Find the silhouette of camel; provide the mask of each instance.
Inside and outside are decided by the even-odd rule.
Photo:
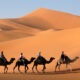
[[[76,61],[78,58],[79,60],[79,57],[75,57],[75,58],[71,60],[71,59],[67,57],[68,58],[64,61],[60,58],[57,62],[56,66],[55,67],[55,73],[57,68],[58,68],[60,72],[60,68],[61,64],[66,64],[66,70],[67,72],[67,67],[69,64],[70,68],[71,72],[72,71],[72,67],[70,63],[72,63]]]
[[[5,63],[1,57],[0,59],[0,66],[4,66],[4,73],[7,73],[8,69],[7,65],[8,65],[12,64],[15,59],[16,58],[11,58],[10,61],[5,60],[7,61]]]
[[[37,68],[38,65],[43,65],[43,71],[42,69],[43,73],[46,68],[46,66],[45,65],[50,63],[56,58],[53,57],[52,56],[48,62],[44,57],[41,56],[39,57],[34,61],[34,66],[33,64],[32,70],[34,73],[34,67],[36,67],[36,71],[39,72]]]
[[[18,65],[18,70],[20,73],[20,66],[25,66],[25,74],[29,68],[28,69],[28,64],[32,63],[33,62],[35,58],[32,57],[29,62],[27,59],[22,59],[25,61],[18,60],[16,63],[14,68],[13,69],[13,73],[15,69]],[[26,68],[27,68],[27,69],[26,70]]]

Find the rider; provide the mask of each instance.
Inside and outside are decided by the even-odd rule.
[[[5,62],[7,62],[7,61],[3,53],[3,52],[2,50],[0,58]]]
[[[20,59],[24,58],[23,57],[23,53],[20,54]]]
[[[65,58],[66,54],[65,56],[64,51],[62,51],[61,58],[64,62],[65,60]]]
[[[20,60],[24,62],[24,57],[22,52],[20,55]]]
[[[61,57],[62,61],[70,60],[70,59],[66,54],[65,56],[64,51],[62,51]]]
[[[37,58],[39,61],[42,60],[43,57],[41,55],[41,50],[38,54],[38,57]]]
[[[39,52],[38,55],[38,57],[41,57],[41,52]]]

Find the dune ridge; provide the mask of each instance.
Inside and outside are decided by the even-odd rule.
[[[44,8],[40,8],[36,10],[29,14],[19,18],[11,19],[0,19],[0,33],[1,41],[0,39],[1,43],[3,41],[17,39],[15,38],[19,39],[18,38],[26,37],[32,35],[36,35],[38,32],[43,31],[50,29],[54,29],[52,30],[56,31],[68,29],[76,28],[80,27],[80,16],[73,15],[71,14],[58,11],[56,11]],[[13,37],[13,38],[11,37],[12,35]]]
[[[80,26],[79,22],[80,24],[80,16],[73,15],[71,14],[58,11],[51,10],[49,9],[41,8],[33,12],[28,15],[22,17],[17,21],[21,21],[22,23],[26,23],[25,22],[30,25],[32,26],[33,25],[37,27],[38,25],[39,29],[41,26],[41,29],[44,25],[45,29],[50,29],[51,28],[55,30],[59,29],[63,30],[61,29],[69,29],[79,27]],[[38,24],[41,22],[39,21],[43,21],[40,23],[43,25]],[[47,26],[46,24],[47,22]]]

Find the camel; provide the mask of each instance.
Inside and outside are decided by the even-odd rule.
[[[8,69],[7,65],[8,65],[12,64],[15,59],[16,58],[11,58],[10,61],[5,60],[7,61],[5,63],[1,57],[0,59],[0,66],[4,66],[4,73],[7,73]]]
[[[34,61],[34,66],[33,64],[32,70],[34,73],[34,67],[35,67],[37,72],[39,72],[37,68],[38,65],[43,65],[43,67],[42,72],[43,70],[43,73],[46,68],[46,66],[45,65],[50,63],[56,58],[53,57],[52,56],[48,62],[44,57],[41,56],[39,57]]]
[[[72,67],[70,63],[72,63],[76,61],[76,60],[80,58],[78,57],[76,57],[73,59],[72,60],[67,57],[68,58],[64,61],[62,61],[61,57],[57,62],[56,66],[55,67],[55,73],[57,68],[58,68],[60,72],[60,68],[61,64],[66,64],[66,70],[67,72],[67,68],[68,64],[70,67],[70,71],[72,71]]]
[[[24,66],[25,68],[25,74],[29,68],[28,65],[29,64],[31,64],[34,60],[35,58],[32,57],[29,62],[27,59],[22,59],[25,61],[21,61],[20,58],[16,63],[13,69],[13,73],[16,67],[18,67],[18,71],[21,72],[20,70],[20,66]],[[26,68],[27,68],[27,69],[26,70]]]

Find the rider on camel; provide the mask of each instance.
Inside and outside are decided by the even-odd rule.
[[[21,53],[20,56],[20,61],[23,61],[24,63],[25,56],[24,58],[23,53]]]
[[[62,51],[61,57],[62,61],[65,61],[65,58],[66,54],[65,56],[64,51]]]
[[[2,50],[0,58],[2,59],[4,63],[7,62],[7,61],[3,53],[3,52]]]
[[[38,55],[38,57],[41,57],[41,52],[39,52]]]

